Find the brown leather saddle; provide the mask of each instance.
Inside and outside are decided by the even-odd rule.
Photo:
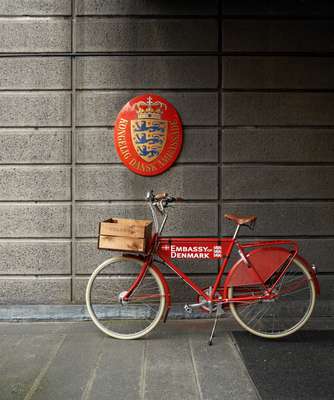
[[[239,225],[253,225],[255,222],[257,218],[257,217],[253,215],[249,216],[241,216],[234,214],[225,214],[224,216],[225,218],[234,222]]]

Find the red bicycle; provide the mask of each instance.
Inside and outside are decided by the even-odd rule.
[[[153,236],[146,255],[125,254],[105,260],[93,273],[88,282],[86,293],[86,302],[89,313],[96,326],[109,336],[121,339],[137,339],[149,333],[162,319],[166,321],[172,302],[170,290],[167,282],[156,264],[162,264],[174,271],[183,281],[193,289],[197,296],[195,304],[185,304],[185,311],[190,313],[197,308],[206,313],[215,313],[215,318],[209,341],[211,345],[218,317],[223,313],[223,307],[228,305],[233,315],[241,326],[253,334],[270,339],[283,337],[292,334],[303,326],[310,317],[320,290],[314,267],[298,254],[298,246],[295,241],[287,240],[257,241],[241,243],[237,240],[238,230],[242,227],[254,228],[256,216],[239,216],[226,213],[225,218],[235,223],[236,227],[233,237],[165,237],[161,235],[168,217],[167,207],[177,199],[165,193],[155,194],[151,190],[146,197],[152,214],[156,232]],[[222,263],[219,269],[215,280],[210,287],[202,288],[176,265],[176,262],[188,259],[221,259]],[[222,285],[223,275],[234,247],[236,246],[240,259],[231,267]],[[123,274],[115,279],[115,274]],[[124,277],[124,271],[130,272]]]

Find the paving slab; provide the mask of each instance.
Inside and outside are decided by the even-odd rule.
[[[9,361],[13,351],[15,351],[16,348],[23,339],[25,337],[22,335],[1,335],[0,346],[0,352],[1,356],[0,363],[0,369],[5,367],[6,365]]]
[[[115,340],[104,335],[90,322],[64,323],[4,323],[0,325],[0,359],[7,359],[5,371],[0,379],[1,399],[48,400],[64,399],[79,400],[109,399],[144,400],[179,399],[204,400],[208,392],[206,382],[209,372],[209,361],[199,352],[201,348],[207,349],[207,340],[212,321],[205,321],[170,321],[166,324],[162,324],[145,339],[134,341],[125,341]],[[240,361],[231,343],[228,332],[220,330],[216,345],[209,349],[219,360],[227,356],[230,361],[235,358],[233,366],[239,365]],[[217,371],[209,378],[214,390],[217,382],[224,381],[224,370]],[[220,345],[221,341],[229,343],[229,345]],[[239,400],[251,398],[237,396]],[[229,400],[235,398],[228,393]],[[8,352],[12,347],[16,350]],[[228,347],[229,355],[225,354]],[[225,399],[220,392],[220,398]],[[203,394],[200,387],[204,388]]]
[[[102,335],[92,333],[84,336],[80,335],[80,329],[78,329],[78,334],[66,335],[58,352],[42,370],[30,390],[29,395],[24,400],[47,400],[81,399],[86,391],[86,387],[89,382],[92,370],[94,370],[99,354],[102,351],[101,346],[103,339]]]
[[[177,338],[177,335],[175,339],[169,340],[164,339],[148,341],[145,362],[145,386],[143,398],[149,400],[157,400],[155,399],[168,400],[180,399],[189,400],[198,400],[201,398],[191,355],[188,338],[184,337]]]
[[[285,340],[275,341],[262,340],[240,330],[232,318],[224,318],[218,325],[213,345],[209,347],[207,343],[213,320],[172,320],[160,325],[145,338],[134,341],[122,341],[113,339],[101,333],[91,321],[67,322],[0,323],[0,400],[7,400],[119,400],[171,400],[175,399],[208,400],[254,400],[309,399],[314,398],[325,400],[334,398],[334,390],[331,386],[331,380],[334,370],[334,343],[332,339],[333,321],[329,319],[312,319],[305,329]]]
[[[92,371],[83,400],[90,399],[108,400],[113,399],[132,400],[136,400],[140,399],[143,388],[143,365],[146,352],[147,341],[120,341],[113,343],[106,337],[104,341],[95,367]]]
[[[42,335],[41,334],[26,336],[15,336],[16,343],[14,343],[6,348],[1,348],[1,358],[3,362],[0,367],[0,386],[1,400],[19,400],[21,399],[28,400],[27,396],[35,381],[43,368],[53,356],[60,346],[63,340],[63,335]],[[5,340],[1,335],[1,341]]]
[[[194,360],[194,367],[196,371],[201,392],[201,400],[236,400],[240,399],[251,400],[256,400],[260,399],[256,388],[245,367],[238,351],[230,335],[223,331],[219,336],[214,337],[214,341],[212,346],[207,346],[200,338],[190,339],[191,352]]]

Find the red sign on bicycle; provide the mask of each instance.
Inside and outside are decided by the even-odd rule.
[[[168,254],[171,259],[194,259],[198,260],[211,259],[218,259],[223,257],[224,255],[223,251],[223,247],[220,245],[209,243],[205,243],[205,245],[177,245],[179,244],[163,245],[161,248],[161,250]]]
[[[158,175],[168,169],[176,160],[180,152],[182,145],[182,125],[177,112],[173,106],[166,100],[159,96],[151,94],[136,97],[131,100],[123,107],[118,116],[115,124],[114,137],[114,141],[117,152],[121,160],[129,169],[138,174],[148,176]]]

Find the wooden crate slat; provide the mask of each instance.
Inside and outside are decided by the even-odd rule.
[[[137,220],[115,219],[110,219],[112,220],[105,221],[100,224],[100,234],[103,235],[119,236],[124,237],[145,238],[147,230],[149,230],[152,223],[151,221]]]
[[[140,220],[116,218],[112,218],[100,223],[100,229],[98,247],[101,249],[138,252],[145,252],[152,234],[152,221],[148,220]]]
[[[140,238],[133,238],[117,237],[100,235],[99,240],[99,248],[104,249],[108,249],[124,251],[143,252],[145,251],[145,240]]]

